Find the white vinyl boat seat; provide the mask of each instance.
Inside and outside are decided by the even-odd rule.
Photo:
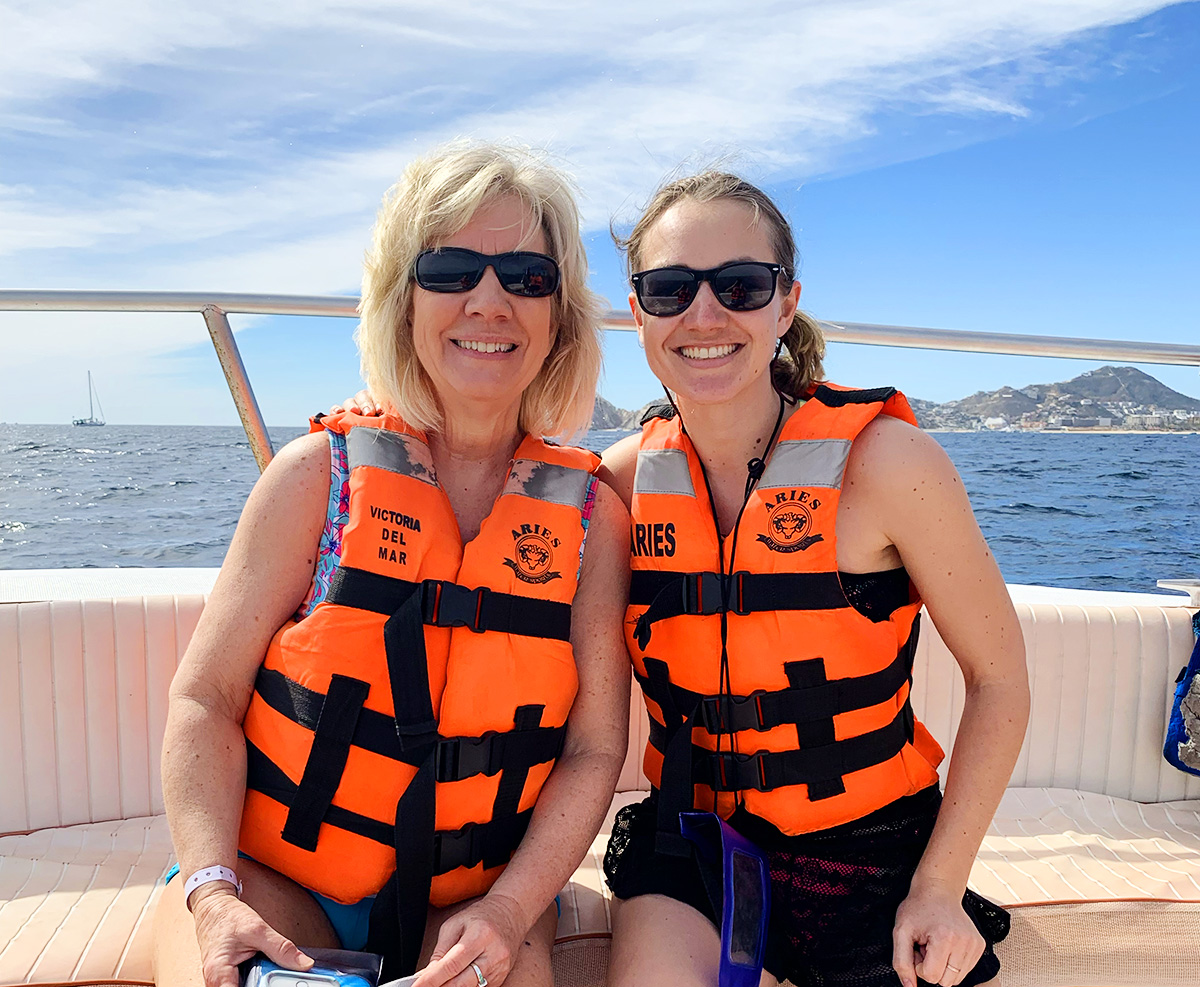
[[[1200,982],[1200,782],[1164,765],[1159,749],[1174,677],[1191,648],[1190,611],[1181,607],[1020,604],[1033,685],[1033,718],[1019,763],[973,868],[972,886],[1013,912],[1013,933],[999,948],[1004,987],[1170,987]],[[172,857],[157,772],[169,680],[204,604],[198,595],[0,605],[0,834],[0,876],[0,984],[150,984],[152,912]],[[604,983],[611,913],[601,870],[608,825],[564,892],[555,960],[557,984],[584,987]],[[926,627],[918,659],[913,703],[943,745],[951,743],[962,704],[961,681],[936,634]],[[647,729],[639,698],[633,696],[630,751],[612,811],[646,793],[638,764]]]

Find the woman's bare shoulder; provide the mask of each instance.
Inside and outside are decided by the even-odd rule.
[[[277,472],[291,473],[297,470],[307,470],[316,467],[328,467],[330,457],[330,448],[329,433],[323,430],[319,432],[308,433],[290,441],[277,452],[268,468],[274,467]]]
[[[847,482],[883,492],[896,492],[897,487],[915,480],[958,478],[953,465],[942,447],[933,436],[906,422],[888,415],[880,415],[863,428],[852,444],[847,469]]]
[[[601,469],[599,474],[602,480],[617,493],[626,506],[631,504],[638,451],[640,446],[641,434],[636,433],[615,443],[603,452]]]

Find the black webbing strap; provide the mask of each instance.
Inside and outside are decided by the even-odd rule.
[[[816,400],[828,407],[836,408],[854,404],[884,403],[897,393],[896,389],[888,386],[871,389],[838,390],[822,384],[816,387],[813,396]]]
[[[694,808],[692,733],[696,719],[696,710],[691,715],[674,729],[667,732],[660,783],[655,847],[657,852],[671,856],[690,857],[693,853],[692,845],[680,832],[679,813]],[[655,722],[651,717],[651,736],[653,737]]]
[[[338,674],[333,674],[315,728],[312,743],[302,776],[287,815],[281,836],[284,841],[311,852],[316,850],[321,823],[331,804],[344,770],[360,713],[370,688],[369,682]]]
[[[368,938],[364,950],[383,955],[382,979],[396,979],[410,975],[416,971],[425,929],[434,868],[435,785],[434,776],[434,755],[432,748],[397,805],[393,835],[396,857],[396,869],[377,895],[370,912]]]
[[[657,748],[663,753],[656,827],[656,851],[670,856],[689,857],[693,852],[692,845],[680,832],[679,813],[693,808],[694,793],[691,774],[691,739],[698,708],[695,704],[681,708],[676,704],[669,677],[669,666],[662,660],[646,657],[644,664],[647,670],[647,693],[658,702],[665,718],[666,726],[660,725],[651,716],[650,721],[652,732],[657,726],[663,746]]]
[[[638,618],[635,628],[635,638],[640,648],[645,649],[651,637],[653,623],[680,615],[711,615],[726,611],[741,615],[766,611],[843,609],[849,606],[836,572],[792,573],[754,573],[740,571],[724,575],[714,572],[683,572],[637,570],[631,576],[630,603],[635,606],[648,605],[647,610]]]
[[[463,867],[494,867],[508,862],[524,835],[532,815],[532,810],[484,823],[471,823],[454,832],[434,832],[435,814],[433,757],[424,762],[397,806],[395,834],[397,868],[376,897],[370,913],[366,951],[384,955],[383,976],[391,980],[415,973],[423,938],[433,877]]]
[[[691,746],[692,778],[720,792],[747,790],[767,791],[790,785],[817,785],[819,795],[824,783],[842,779],[845,775],[890,760],[913,738],[914,720],[911,706],[907,701],[891,722],[880,729],[819,747],[778,752],[762,751],[752,754],[718,753]],[[650,743],[658,749],[665,744],[668,757],[676,738],[669,735],[652,719],[650,723]],[[664,785],[667,780],[664,762]]]
[[[526,770],[533,765],[555,760],[561,752],[566,732],[566,727],[540,727],[535,724],[531,729],[500,733],[490,732],[479,738],[463,737],[442,739],[438,743],[436,773],[438,782],[455,781],[481,774],[490,776],[503,772]]]
[[[699,707],[696,723],[711,733],[751,730],[762,731],[785,725],[798,725],[829,720],[837,714],[880,704],[895,695],[910,677],[917,636],[917,625],[915,621],[909,640],[899,651],[895,659],[885,668],[865,675],[825,681],[822,665],[820,678],[794,677],[789,667],[803,666],[804,662],[784,663],[792,687],[775,691],[758,690],[745,696],[709,696],[683,688],[664,675],[654,676],[635,674],[645,693],[662,708],[668,700],[676,710],[688,710]],[[648,672],[654,659],[644,659]]]
[[[490,732],[480,737],[440,738],[437,745],[436,778],[438,782],[456,781],[481,774],[491,776],[511,765],[528,766],[556,759],[561,751],[566,727],[536,727],[532,730],[501,733]],[[289,678],[277,670],[260,667],[255,684],[255,691],[270,707],[288,719],[310,730],[315,730],[324,702],[324,695]],[[384,757],[418,766],[420,762],[400,748],[393,717],[365,707],[360,712],[351,745]]]
[[[785,673],[793,690],[803,692],[827,689],[830,684],[827,679],[824,658],[819,658],[787,662],[783,665]],[[833,716],[796,721],[795,728],[800,749],[819,748],[835,743],[836,734]],[[843,778],[839,775],[828,779],[813,779],[808,784],[808,796],[810,801],[818,801],[845,793]],[[903,683],[903,679],[890,694],[883,698],[891,698]],[[892,662],[893,667],[901,660],[902,655]]]
[[[386,890],[378,895],[371,914],[368,950],[384,954],[385,973],[390,978],[408,976],[415,971],[423,938],[434,866],[434,850],[437,728],[429,686],[428,663],[424,637],[423,584],[409,584],[415,586],[384,623],[383,638],[395,717],[394,724],[401,751],[414,755],[421,765],[397,803],[394,837],[396,868]],[[388,934],[395,938],[391,949],[385,948]]]
[[[298,785],[263,752],[250,742],[246,740],[247,764],[247,788],[258,792],[286,806],[294,805]],[[323,822],[390,847],[394,840],[394,827],[392,823],[371,818],[331,804],[325,812]]]
[[[407,581],[341,565],[334,573],[325,602],[390,615],[394,614],[415,596],[419,601],[418,610],[424,623],[441,627],[466,627],[476,632],[490,631],[565,641],[570,639],[571,609],[567,603],[534,599],[490,590],[485,587],[469,588],[444,580]]]
[[[266,704],[288,719],[308,729],[315,731],[325,700],[325,696],[298,683],[277,670],[260,667],[255,684],[255,691]],[[352,745],[390,759],[418,765],[411,755],[400,751],[394,717],[363,707],[358,717],[351,741]]]
[[[460,867],[472,868],[482,863],[485,868],[491,868],[508,862],[519,845],[528,827],[533,809],[528,809],[521,813],[493,819],[485,823],[468,823],[457,831],[436,833],[434,839],[434,873],[443,874]]]
[[[383,636],[392,700],[395,713],[394,726],[402,752],[415,752],[421,761],[432,756],[437,739],[437,723],[433,712],[421,608],[421,595],[413,592],[384,623]]]
[[[534,761],[518,761],[514,758],[501,772],[492,813],[493,820],[498,820],[516,815],[528,775]],[[514,724],[517,731],[530,732],[539,727],[545,706],[531,704],[517,707],[514,718]]]

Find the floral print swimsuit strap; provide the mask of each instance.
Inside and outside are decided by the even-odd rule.
[[[312,583],[306,597],[296,614],[297,620],[307,617],[326,596],[334,573],[340,562],[343,530],[348,520],[349,504],[349,472],[346,439],[343,434],[329,431],[327,435],[330,441],[330,486],[326,518],[319,543],[317,560]]]

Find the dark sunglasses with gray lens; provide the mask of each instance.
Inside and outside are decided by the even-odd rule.
[[[631,280],[640,306],[646,314],[665,317],[681,314],[693,303],[702,282],[708,282],[716,298],[727,309],[738,312],[753,311],[765,307],[774,297],[782,265],[762,262],[736,262],[707,270],[698,270],[682,266],[665,267],[638,272],[632,275]]]
[[[492,255],[483,254],[466,248],[448,247],[422,251],[416,258],[413,271],[414,280],[421,288],[438,293],[456,293],[470,291],[478,285],[488,267],[492,268],[504,290],[516,296],[539,298],[551,295],[558,289],[560,274],[558,264],[552,257],[532,251],[515,251]]]

